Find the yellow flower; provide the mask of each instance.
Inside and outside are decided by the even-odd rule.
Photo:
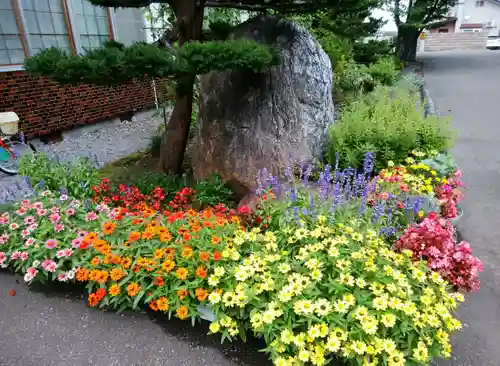
[[[390,328],[394,326],[396,321],[396,316],[390,313],[384,313],[381,318],[381,322],[385,327]]]
[[[333,329],[331,333],[331,337],[332,336],[339,339],[339,340],[344,341],[347,339],[347,334],[342,328],[338,328]]]
[[[280,337],[282,343],[286,345],[287,345],[293,342],[294,336],[292,331],[288,329],[286,329],[282,331]]]
[[[212,322],[209,327],[209,329],[211,333],[215,333],[219,332],[220,328],[220,326],[218,322]]]
[[[314,340],[315,339],[319,337],[320,337],[320,329],[318,325],[313,325],[315,326],[310,327],[307,334],[309,335],[307,336]]]
[[[298,354],[298,358],[300,361],[305,362],[309,361],[310,356],[310,352],[304,349],[301,349]]]
[[[341,340],[338,338],[332,335],[330,335],[327,340],[325,347],[328,351],[332,352],[336,352],[340,349],[341,345]]]
[[[386,296],[381,296],[374,298],[372,302],[372,306],[377,310],[383,310],[387,309],[388,305],[388,297]]]
[[[304,346],[305,344],[306,334],[304,333],[299,333],[293,338],[293,342],[295,346],[299,348]]]
[[[363,355],[365,352],[367,347],[365,343],[361,341],[356,341],[351,344],[351,348],[353,352],[359,355]]]

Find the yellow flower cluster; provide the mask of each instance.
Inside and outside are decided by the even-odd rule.
[[[278,232],[262,234],[256,230],[238,233],[235,239],[242,258],[226,268],[226,273],[212,274],[219,279],[223,295],[214,292],[208,297],[216,313],[228,326],[223,326],[221,320],[211,325],[211,332],[222,332],[227,329],[227,335],[234,335],[238,327],[231,322],[245,322],[256,334],[267,335],[272,359],[276,365],[325,364],[328,356],[333,353],[347,360],[356,361],[360,365],[379,365],[384,359],[389,366],[405,365],[410,358],[425,364],[437,356],[449,356],[451,351],[448,333],[461,327],[460,322],[452,317],[451,312],[464,297],[449,293],[445,281],[436,272],[431,272],[424,264],[411,262],[411,252],[397,253],[391,250],[377,234],[363,223],[354,221],[345,225],[329,226],[321,215],[310,229],[306,223],[300,228],[287,228]]]
[[[405,166],[401,165],[395,168],[393,164],[391,168],[382,170],[379,175],[383,183],[393,184],[398,191],[402,185],[407,187],[409,193],[412,194],[428,195],[433,193],[434,187],[443,183],[447,183],[448,180],[439,178],[436,171],[431,169],[428,165],[421,163],[416,163],[414,159],[408,157],[407,162],[411,165]]]

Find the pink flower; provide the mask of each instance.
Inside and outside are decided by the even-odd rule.
[[[88,232],[86,231],[78,231],[77,234],[78,238],[82,239],[86,237],[88,234]]]
[[[38,209],[37,211],[37,215],[40,216],[45,216],[47,214],[47,210],[45,209]]]
[[[11,254],[11,260],[16,260],[20,258],[21,257],[21,253],[20,251],[16,251],[12,253]]]
[[[59,213],[60,211],[59,207],[55,206],[53,206],[52,208],[51,206],[50,212],[53,213]]]
[[[27,211],[26,207],[20,207],[16,212],[19,216],[23,216]]]
[[[29,255],[29,253],[27,252],[21,252],[20,257],[21,260],[24,261],[28,259]]]
[[[0,217],[0,224],[4,225],[9,223],[9,217],[5,215],[5,216],[3,215],[1,216]]]
[[[16,230],[19,226],[19,225],[15,223],[11,223],[9,227],[11,230]]]
[[[49,259],[47,259],[42,262],[42,268],[46,271],[50,272],[54,272],[57,267],[57,264],[53,261]]]
[[[28,216],[24,218],[24,221],[25,225],[29,226],[30,225],[36,222],[35,218],[32,216]]]
[[[0,264],[2,264],[7,260],[7,256],[5,252],[0,252]]]
[[[65,227],[63,226],[65,225],[58,223],[60,224],[56,224],[54,227],[54,229],[56,232],[60,232],[63,231]]]
[[[21,236],[24,238],[30,235],[30,231],[28,230],[24,230],[21,232]]]
[[[61,273],[57,276],[57,280],[61,282],[66,282],[68,280],[67,275],[66,273]]]
[[[38,272],[38,271],[36,268],[32,267],[29,268],[28,268],[24,276],[24,281],[27,282],[31,282],[36,276]]]
[[[72,247],[75,248],[79,248],[79,247],[81,243],[82,239],[78,238],[76,238],[72,240]]]
[[[75,209],[71,208],[69,208],[66,210],[66,214],[69,216],[73,216],[75,213],[76,212]]]
[[[28,228],[28,229],[32,231],[36,229],[38,226],[38,224],[36,223],[31,224]]]
[[[56,256],[57,258],[61,258],[65,256],[63,251],[62,250],[58,250],[60,251],[57,251]]]
[[[30,201],[29,199],[25,199],[21,201],[21,206],[28,206],[30,205]]]
[[[27,247],[31,246],[35,243],[35,239],[31,237],[29,238],[25,241],[25,242],[24,246]]]
[[[43,203],[41,202],[35,202],[32,207],[37,210],[42,209],[43,207]]]
[[[57,241],[53,239],[50,239],[46,241],[45,246],[48,249],[53,249],[57,247]]]
[[[87,221],[93,221],[97,219],[97,214],[94,212],[89,212],[87,215]]]
[[[53,224],[58,222],[59,220],[60,222],[60,218],[61,218],[59,214],[57,213],[53,213],[49,215],[49,219]]]
[[[5,234],[4,235],[0,235],[0,245],[5,244],[8,242],[9,236]]]
[[[67,248],[63,250],[65,257],[69,257],[73,254],[73,250],[69,248]]]

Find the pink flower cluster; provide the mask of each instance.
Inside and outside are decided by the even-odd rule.
[[[480,285],[478,277],[478,273],[483,270],[483,263],[477,258],[473,256],[469,243],[463,242],[457,244],[453,235],[453,228],[450,222],[446,220],[439,219],[436,213],[432,213],[420,223],[408,227],[396,243],[396,250],[412,250],[415,259],[424,259],[427,261],[429,268],[440,273],[442,277],[458,290],[467,292],[479,290]]]
[[[447,218],[454,218],[458,216],[457,206],[463,198],[463,194],[462,189],[464,186],[463,182],[461,182],[459,178],[462,174],[458,169],[453,177],[449,178],[447,184],[443,184],[437,187],[434,192],[440,203],[441,207],[441,216]]]

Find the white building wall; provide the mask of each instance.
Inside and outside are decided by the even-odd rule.
[[[494,34],[498,35],[500,23],[500,2],[493,0],[483,0],[483,6],[477,6],[480,5],[477,0],[461,0],[460,3],[451,10],[450,15],[457,17],[455,31],[460,33],[462,24],[480,23],[484,24],[488,22],[493,22],[494,26],[488,29],[489,34]]]

